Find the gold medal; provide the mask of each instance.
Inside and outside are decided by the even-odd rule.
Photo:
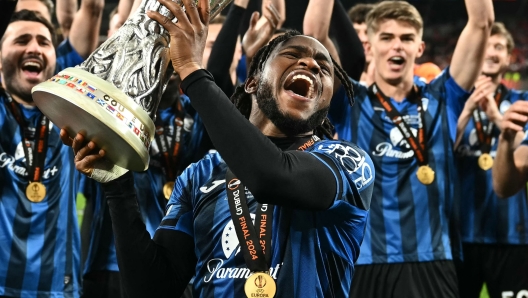
[[[486,171],[492,168],[494,161],[490,154],[486,153],[482,154],[481,155],[478,159],[478,164],[481,169],[485,171]]]
[[[245,293],[248,298],[257,297],[267,297],[271,298],[275,296],[276,290],[276,285],[275,281],[272,276],[265,272],[253,272],[247,279],[245,283],[244,289]]]
[[[434,180],[435,176],[435,172],[427,165],[425,165],[419,167],[417,172],[416,174],[418,178],[418,179],[422,184],[427,185],[431,184]]]
[[[166,182],[163,187],[163,192],[164,196],[168,201],[170,197],[175,183],[173,182]]]
[[[37,203],[42,201],[46,195],[46,187],[40,182],[31,182],[26,189],[26,195],[28,199],[32,202]]]

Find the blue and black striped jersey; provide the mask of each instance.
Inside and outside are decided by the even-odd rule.
[[[334,173],[338,189],[333,205],[325,211],[305,211],[275,206],[273,218],[272,239],[271,275],[277,280],[277,293],[275,297],[344,297],[348,295],[356,261],[363,237],[368,211],[358,207],[351,203],[361,201],[369,203],[374,181],[374,167],[368,155],[356,146],[349,143],[337,141],[321,141],[306,151],[316,156],[324,155],[328,158],[318,158]],[[227,166],[218,153],[214,153],[187,168],[177,180],[176,185],[168,204],[166,215],[159,228],[177,230],[188,234],[194,238],[197,258],[196,274],[194,280],[194,296],[199,297],[242,297],[244,284],[250,272],[245,263],[235,231],[227,200],[225,178]],[[254,219],[257,202],[246,188],[249,210]],[[334,167],[330,166],[327,162],[334,162]]]
[[[70,43],[68,39],[65,39],[56,49],[56,73],[57,73],[69,67],[75,67],[85,61],[77,52]]]
[[[513,196],[506,199],[498,198],[493,190],[492,181],[492,170],[484,171],[478,165],[478,159],[481,154],[481,150],[476,131],[474,121],[470,120],[467,125],[461,142],[457,149],[457,153],[460,177],[462,184],[462,197],[460,201],[460,220],[462,241],[470,243],[505,244],[528,244],[528,202],[525,188]],[[502,114],[509,108],[511,104],[519,100],[528,100],[528,92],[523,92],[508,89],[498,107]],[[492,132],[492,146],[490,154],[493,158],[496,153],[498,137],[501,131],[495,126]],[[486,131],[489,121],[485,113],[481,111],[480,116],[483,122],[484,131]]]
[[[455,157],[453,149],[457,120],[469,95],[451,78],[447,69],[429,84],[414,79],[414,83],[418,87],[424,114],[426,143],[429,165],[435,172],[435,178],[432,184],[424,185],[418,180],[416,175],[419,165],[410,146],[374,95],[365,87],[354,81],[355,104],[350,106],[343,87],[333,97],[329,114],[339,138],[352,142],[365,149],[373,161],[376,173],[373,195],[365,236],[357,264],[417,262],[452,259],[449,222],[453,215],[456,181]],[[415,135],[421,120],[417,111],[417,103],[406,99],[401,102],[390,100]]]
[[[42,180],[47,192],[43,200],[38,203],[30,202],[26,196],[26,188],[28,184],[28,174],[22,142],[21,129],[10,111],[6,109],[6,98],[0,96],[0,179],[0,271],[0,295],[12,297],[78,297],[80,280],[80,241],[75,204],[79,174],[73,164],[73,153],[71,148],[63,145],[59,137],[60,129],[50,123],[48,145]],[[37,108],[26,108],[21,105],[22,114],[29,126],[35,128],[41,113]]]

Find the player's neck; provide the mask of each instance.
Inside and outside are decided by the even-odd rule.
[[[9,93],[14,100],[18,103],[28,108],[32,108],[36,107],[36,106],[35,102],[31,101],[26,101],[24,100],[20,97],[11,93]]]
[[[249,119],[250,122],[254,125],[265,135],[269,137],[281,138],[292,137],[298,137],[309,136],[313,134],[312,131],[295,135],[294,136],[283,133],[256,105],[253,105]]]
[[[495,88],[496,89],[498,88],[501,83],[502,79],[502,74],[498,74],[498,75],[491,77],[491,81]]]
[[[5,82],[5,78],[3,74],[1,76],[0,74],[1,82],[1,88],[13,98],[15,102],[21,104],[26,107],[31,108],[36,106],[32,99],[28,101],[27,101],[9,91],[6,87]]]
[[[413,80],[412,76],[408,79],[403,79],[402,81],[395,83],[390,83],[381,78],[377,73],[375,76],[375,82],[378,87],[384,95],[391,98],[397,102],[401,102],[407,97],[411,90],[413,85]]]

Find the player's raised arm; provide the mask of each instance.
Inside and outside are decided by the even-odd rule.
[[[86,58],[97,48],[99,40],[99,33],[102,17],[102,13],[104,6],[104,0],[81,0],[80,8],[75,15],[70,30],[69,38],[70,42],[73,47],[81,57]]]
[[[468,21],[459,38],[452,59],[450,69],[450,74],[459,86],[468,91],[472,89],[481,71],[481,67],[485,52],[487,41],[490,35],[491,27],[494,21],[494,13],[492,0],[465,0],[466,7],[468,14]]]

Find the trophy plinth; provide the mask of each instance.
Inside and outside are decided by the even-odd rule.
[[[91,140],[106,151],[106,157],[114,164],[133,171],[143,171],[148,168],[150,144],[153,140],[155,127],[153,121],[162,94],[171,76],[169,49],[170,38],[168,32],[159,24],[145,15],[148,10],[157,11],[170,19],[174,19],[173,15],[156,0],[144,0],[134,15],[126,21],[117,32],[94,51],[81,65],[63,70],[47,81],[32,88],[32,95],[35,103],[43,113],[58,127],[66,129],[69,135],[74,136],[78,131],[83,131],[87,140]],[[210,18],[215,16],[233,0],[210,0]],[[176,0],[177,3],[181,4],[181,0]]]

